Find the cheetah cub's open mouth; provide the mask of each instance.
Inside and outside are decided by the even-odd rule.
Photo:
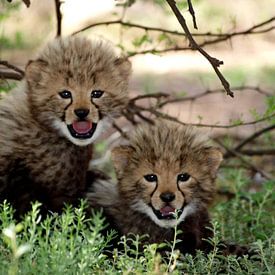
[[[163,220],[169,220],[176,219],[176,216],[180,214],[182,211],[174,208],[168,205],[164,207],[163,206],[160,210],[156,210],[153,206],[152,208],[154,213],[157,217],[158,219]]]
[[[93,123],[89,121],[76,121],[69,125],[67,125],[67,126],[70,133],[74,138],[83,139],[88,139],[92,137],[96,129],[97,125],[97,123]]]

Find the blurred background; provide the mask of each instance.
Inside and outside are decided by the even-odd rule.
[[[62,35],[68,35],[77,32],[90,25],[82,34],[88,37],[102,36],[112,41],[117,47],[118,51],[129,57],[132,63],[133,72],[129,89],[131,98],[142,95],[149,95],[146,99],[134,101],[134,104],[157,110],[182,122],[214,126],[201,129],[215,139],[219,138],[227,155],[235,156],[228,148],[236,148],[240,142],[267,127],[273,128],[245,145],[246,150],[261,149],[269,150],[269,153],[246,154],[238,150],[244,160],[239,159],[240,163],[247,166],[254,164],[248,169],[252,174],[260,177],[274,173],[275,140],[272,132],[275,121],[275,47],[275,0],[239,0],[231,1],[209,0],[192,0],[196,16],[198,30],[194,29],[191,15],[190,15],[186,0],[176,2],[197,42],[212,56],[224,62],[220,69],[224,76],[229,82],[235,95],[233,99],[227,95],[209,62],[199,53],[191,50],[179,23],[165,0],[130,0],[124,1],[106,0],[102,1],[90,0],[64,0],[60,9],[62,16]],[[0,60],[8,62],[23,70],[25,65],[46,42],[56,36],[57,25],[55,1],[45,1],[31,0],[28,9],[25,3],[30,1],[11,1],[0,0]],[[131,114],[132,121],[121,118],[117,123],[122,130],[128,130],[134,122],[155,116],[149,111],[141,112],[141,115]],[[1,78],[0,91],[5,92],[16,85],[17,81]],[[99,156],[105,151],[108,144],[108,140],[98,145]],[[150,98],[151,94],[165,93],[167,97]],[[105,139],[112,135],[119,136],[113,131],[106,134]],[[268,171],[262,174],[258,166]],[[165,30],[178,31],[179,35]],[[240,125],[248,122],[253,122],[248,125]],[[263,122],[255,123],[263,118]],[[2,70],[8,70],[5,65]],[[164,101],[172,99],[170,103]]]

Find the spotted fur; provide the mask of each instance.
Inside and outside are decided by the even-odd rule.
[[[113,117],[117,116],[127,103],[127,88],[131,67],[128,60],[118,57],[109,42],[102,40],[90,40],[77,36],[64,38],[57,38],[50,42],[34,61],[30,61],[26,68],[26,74],[25,78],[17,89],[12,91],[4,98],[0,102],[0,200],[9,199],[21,214],[28,209],[30,200],[40,200],[46,209],[54,211],[60,211],[64,203],[73,203],[82,194],[86,187],[86,171],[92,155],[92,144]],[[69,130],[69,126],[80,121],[86,127],[93,125],[92,130],[86,130],[88,134],[72,134]],[[102,97],[92,97],[92,91],[102,91]],[[79,109],[86,112],[85,117],[80,117],[75,113]],[[71,98],[63,98],[60,93],[68,90]]]
[[[184,253],[194,253],[197,248],[208,252],[211,248],[208,242],[204,240],[212,236],[211,224],[207,208],[212,201],[215,193],[215,180],[218,168],[222,160],[222,155],[218,148],[209,146],[206,139],[192,127],[159,121],[154,126],[146,125],[141,126],[132,134],[128,145],[120,146],[112,150],[113,161],[118,179],[116,184],[106,181],[99,181],[93,187],[93,191],[89,193],[88,197],[92,206],[103,207],[109,222],[122,234],[131,234],[148,235],[148,243],[163,243],[167,241],[173,241],[176,226],[180,232],[178,236],[179,242],[176,247]],[[171,214],[167,213],[167,209],[174,210]],[[221,249],[227,254],[226,248]]]

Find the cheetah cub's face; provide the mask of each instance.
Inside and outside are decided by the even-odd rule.
[[[30,108],[33,116],[41,126],[52,131],[56,131],[61,135],[66,137],[73,143],[81,146],[88,145],[96,139],[111,119],[119,114],[122,109],[127,103],[127,88],[131,67],[130,63],[125,59],[117,57],[111,45],[107,42],[103,40],[88,40],[82,37],[74,36],[75,37],[59,38],[48,44],[36,60],[29,63],[26,69],[26,79],[28,87],[28,93]]]
[[[196,212],[197,208],[206,206],[213,198],[215,188],[214,183],[218,167],[222,159],[222,155],[218,149],[207,146],[205,142],[201,139],[201,135],[192,128],[159,121],[153,126],[146,125],[137,129],[130,139],[128,146],[121,146],[113,149],[112,156],[118,179],[118,184],[119,192],[121,196],[133,210],[138,211],[148,216],[159,226],[168,228],[173,227],[184,220],[186,216]]]

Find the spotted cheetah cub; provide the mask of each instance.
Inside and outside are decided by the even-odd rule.
[[[132,233],[142,235],[148,235],[148,243],[162,243],[168,241],[173,241],[176,225],[180,232],[177,238],[182,241],[176,244],[182,253],[194,253],[197,248],[206,251],[210,249],[208,243],[204,240],[212,236],[211,226],[207,206],[212,202],[215,192],[215,180],[218,168],[222,160],[222,154],[217,148],[208,146],[205,139],[191,127],[160,121],[153,126],[145,125],[138,128],[131,136],[128,145],[116,147],[112,152],[113,161],[118,181],[116,185],[106,181],[97,182],[88,197],[92,206],[102,206],[110,224],[116,228],[119,233],[126,234]]]
[[[90,40],[77,36],[63,38],[58,38],[49,43],[34,61],[30,61],[26,68],[25,78],[17,89],[12,91],[4,98],[0,102],[0,200],[6,199],[12,203],[19,213],[24,213],[28,208],[31,200],[40,200],[46,210],[60,211],[65,203],[74,203],[82,194],[86,187],[86,183],[88,164],[92,156],[92,144],[108,124],[112,118],[119,114],[127,103],[127,89],[131,66],[125,58],[119,58],[110,43],[101,39]]]

